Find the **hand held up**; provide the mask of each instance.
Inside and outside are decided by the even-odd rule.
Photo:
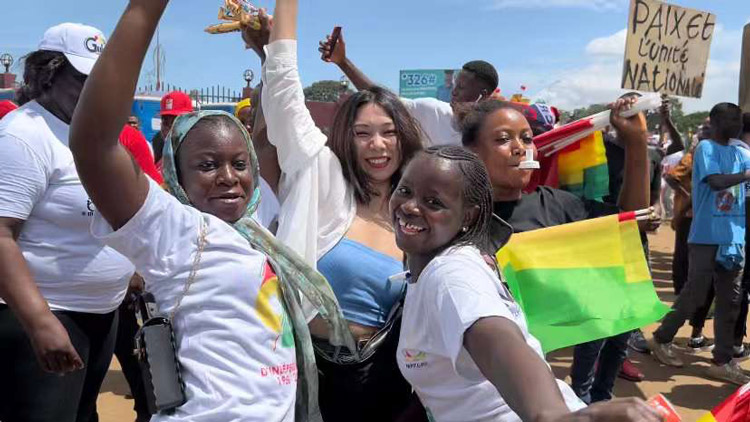
[[[611,112],[609,117],[611,125],[616,129],[621,140],[625,146],[633,145],[634,142],[638,144],[647,144],[647,128],[645,116],[641,113],[632,114],[627,112],[637,103],[637,98],[633,97],[621,98],[609,105]]]
[[[328,63],[333,63],[340,66],[346,61],[346,48],[345,43],[341,29],[341,27],[335,27],[331,35],[327,35],[325,39],[319,42],[319,46],[318,50],[321,54],[321,60]]]

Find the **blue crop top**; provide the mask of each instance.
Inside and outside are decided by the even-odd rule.
[[[340,304],[345,318],[349,321],[359,324],[372,327],[380,327],[384,325],[392,307],[401,296],[404,288],[404,281],[390,281],[389,276],[403,272],[403,265],[395,259],[354,241],[343,238],[338,244],[318,260],[318,270],[326,277],[334,292]]]

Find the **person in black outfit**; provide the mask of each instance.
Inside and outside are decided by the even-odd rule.
[[[617,129],[626,151],[624,184],[618,205],[586,200],[564,191],[543,186],[528,194],[521,193],[530,182],[532,170],[518,168],[524,159],[526,149],[533,149],[536,157],[532,131],[524,115],[506,103],[494,101],[478,104],[463,122],[462,143],[480,156],[487,168],[493,187],[494,213],[512,226],[515,232],[523,232],[617,213],[621,210],[636,210],[648,207],[648,191],[647,136],[644,117],[640,114],[630,118],[620,118],[619,112],[632,106],[634,99],[621,99],[612,105],[612,125]],[[626,335],[622,335],[617,347],[610,346],[602,339],[587,347],[594,350],[595,359],[601,350],[614,349],[614,353],[606,353],[607,359],[600,359],[597,374],[593,370],[593,363],[582,365],[580,359],[575,360],[572,370],[574,391],[585,401],[590,402],[611,399],[615,378],[625,356]]]
[[[130,389],[134,402],[134,410],[136,414],[136,422],[148,422],[152,416],[148,408],[143,376],[137,359],[134,353],[135,347],[135,337],[140,327],[136,318],[135,309],[137,296],[143,292],[144,282],[141,276],[136,273],[130,280],[129,287],[124,300],[118,309],[119,322],[114,351]]]

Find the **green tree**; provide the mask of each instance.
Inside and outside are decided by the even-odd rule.
[[[708,117],[709,113],[708,111],[698,111],[700,112],[695,112],[685,115],[679,120],[674,120],[676,126],[681,133],[686,134],[689,130],[696,131],[698,126],[702,124],[704,120]]]
[[[304,93],[306,101],[333,102],[338,102],[340,95],[346,92],[352,93],[353,91],[348,86],[344,87],[340,81],[328,80],[322,80],[314,83],[304,89]]]

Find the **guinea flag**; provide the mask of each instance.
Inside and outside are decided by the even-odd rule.
[[[669,308],[660,301],[655,291],[640,239],[635,213],[630,212],[516,234],[497,254],[497,259],[512,294],[524,311],[531,333],[540,341],[545,352],[615,335],[648,325],[664,316]]]

